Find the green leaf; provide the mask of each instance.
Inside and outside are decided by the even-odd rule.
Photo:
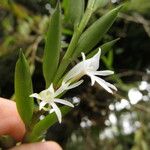
[[[38,141],[39,138],[44,134],[46,130],[56,123],[58,120],[56,115],[54,111],[53,113],[49,114],[42,120],[37,123],[34,127],[32,131],[26,138],[28,138],[25,140],[32,142]],[[67,114],[71,109],[70,107],[64,106],[60,108],[61,110],[61,114],[62,112],[63,116]]]
[[[51,18],[50,22],[46,39],[46,43],[44,51],[43,64],[43,72],[46,84],[46,87],[48,87],[51,83],[53,79],[56,72],[58,66],[60,53],[61,45],[61,11],[59,3],[58,4],[54,13],[51,17]]]
[[[108,4],[109,0],[96,0],[94,6],[94,10],[98,10],[96,9],[103,7]]]
[[[21,50],[20,52],[20,56],[16,64],[15,73],[15,97],[17,108],[18,111],[23,121],[27,127],[30,123],[32,118],[33,113],[34,103],[33,98],[29,97],[33,92],[32,85],[31,77],[30,73],[29,66],[25,57]]]
[[[64,19],[66,23],[70,25],[72,28],[78,25],[83,15],[84,11],[84,7],[85,3],[84,0],[64,0],[64,7],[65,15],[65,19]]]
[[[113,45],[121,38],[117,38],[117,39],[107,42],[104,44],[100,46],[101,50],[102,48],[102,53],[103,55],[108,52],[108,51],[112,49]],[[87,58],[91,58],[92,57],[98,52],[99,48],[98,46],[98,48],[97,48],[88,54]]]
[[[109,70],[112,70],[113,68],[113,51],[109,51],[107,58],[106,56],[102,56],[101,58],[105,65]]]
[[[73,57],[74,57],[74,59],[79,55],[80,55],[81,52],[87,53],[101,40],[104,35],[109,29],[117,17],[117,15],[120,10],[122,6],[120,6],[110,11],[103,16],[91,25],[81,36],[78,43]]]
[[[107,42],[104,44],[100,46],[102,50],[102,53],[105,54],[106,53],[110,50],[111,50],[114,45],[120,38],[117,38],[117,39]]]
[[[107,62],[110,67],[111,68],[112,68],[113,62],[113,57],[114,59],[113,55],[113,51],[109,51],[108,56],[108,62]]]

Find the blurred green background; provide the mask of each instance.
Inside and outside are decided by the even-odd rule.
[[[90,87],[89,78],[85,78],[86,82],[77,89],[73,90],[64,96],[76,103],[77,105],[73,111],[65,117],[62,124],[57,124],[49,129],[46,139],[50,140],[54,140],[58,142],[63,146],[65,150],[150,150],[150,65],[150,0],[131,0],[125,1],[121,0],[102,0],[103,2],[100,8],[96,8],[96,11],[90,20],[89,25],[102,15],[109,10],[122,3],[126,2],[126,4],[122,11],[119,15],[117,20],[106,35],[105,35],[100,44],[110,41],[119,37],[120,39],[116,44],[101,57],[101,69],[111,69],[115,71],[113,78],[106,78],[118,87],[118,92],[112,96],[107,93],[97,85]],[[48,25],[49,19],[53,11],[57,1],[55,0],[0,0],[0,97],[13,98],[14,88],[14,70],[16,61],[18,57],[18,50],[22,48],[29,62],[33,80],[34,90],[38,92],[44,89],[45,85],[42,75],[42,67],[41,67],[44,45],[44,40]],[[62,47],[62,54],[65,51],[73,32],[72,24],[66,19],[64,14],[63,26]],[[66,7],[63,0],[62,2],[62,12],[65,12]]]

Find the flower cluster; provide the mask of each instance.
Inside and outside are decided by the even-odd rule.
[[[51,114],[51,112],[55,112],[57,116],[59,122],[61,123],[62,117],[59,107],[55,104],[58,103],[72,107],[74,107],[74,105],[68,101],[64,100],[59,98],[60,95],[66,91],[74,88],[82,84],[83,80],[79,80],[85,75],[86,75],[90,77],[91,81],[91,85],[93,86],[95,82],[96,82],[107,91],[110,93],[113,93],[113,90],[117,91],[117,88],[113,85],[107,82],[98,76],[105,76],[113,74],[114,72],[109,70],[99,71],[97,71],[99,67],[101,51],[101,49],[99,49],[99,50],[92,58],[88,59],[87,60],[84,53],[82,53],[82,58],[83,60],[72,68],[65,76],[63,79],[61,86],[55,91],[52,83],[49,88],[40,92],[39,94],[35,93],[29,96],[32,97],[37,98],[39,103],[39,107],[40,111],[42,109],[49,111]],[[48,107],[45,106],[49,105],[48,106]]]

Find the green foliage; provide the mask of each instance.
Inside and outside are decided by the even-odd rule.
[[[66,70],[72,59],[72,55],[74,51],[79,39],[81,35],[88,23],[88,22],[94,11],[93,7],[94,7],[95,0],[89,0],[84,14],[78,26],[75,28],[74,33],[71,40],[67,50],[63,58],[62,59],[62,60],[58,69],[56,75],[54,79],[54,84],[57,84],[58,83],[60,79],[63,75]]]
[[[46,38],[46,42],[44,51],[43,64],[43,72],[46,83],[46,87],[48,87],[51,83],[53,79],[58,66],[60,53],[61,45],[61,14],[60,5],[58,4],[54,13],[51,18],[49,26],[48,31]]]
[[[26,136],[26,140],[32,142],[38,141],[48,128],[49,128],[53,125],[58,121],[57,117],[55,113],[51,113],[53,114],[48,114],[45,118],[37,123],[34,127],[32,131],[29,135]],[[70,110],[70,107],[64,106],[60,108],[61,112],[62,112],[63,116],[67,114]]]
[[[119,39],[118,37],[117,39],[107,42],[99,47],[102,49],[102,53],[103,55],[112,49],[112,48]],[[98,48],[94,50],[88,54],[87,58],[89,58],[93,56],[98,52],[99,48]]]
[[[126,12],[136,10],[138,12],[145,14],[150,11],[150,1],[148,0],[133,0],[129,1],[126,5],[125,8],[124,8]]]
[[[108,5],[106,4],[110,1],[108,0],[96,0],[94,6],[95,11],[96,9],[106,6],[104,5]]]
[[[80,55],[81,52],[88,53],[101,39],[104,35],[109,29],[117,17],[117,15],[120,10],[122,6],[120,6],[110,11],[99,19],[88,28],[81,36],[77,45],[76,49],[75,49],[73,57],[75,58]]]
[[[83,15],[84,11],[84,7],[85,3],[84,0],[65,0],[63,1],[65,13],[65,23],[69,24],[72,28],[78,25]]]
[[[45,5],[48,1],[41,2],[41,3],[35,0],[24,5],[25,0],[20,0],[19,3],[12,1],[12,3],[8,3],[9,0],[2,0],[0,3],[0,7],[2,14],[0,18],[1,23],[0,28],[0,33],[1,40],[0,45],[0,69],[1,67],[0,75],[2,76],[6,75],[6,78],[2,77],[0,90],[0,94],[10,97],[12,91],[8,94],[4,86],[11,87],[10,83],[11,79],[8,79],[8,71],[12,77],[13,76],[10,71],[4,65],[9,63],[2,61],[8,53],[15,61],[15,57],[10,55],[17,49],[20,47],[24,48],[31,66],[35,66],[35,62],[41,64],[44,60],[43,71],[47,88],[53,80],[59,66],[60,67],[58,81],[60,83],[68,65],[72,63],[72,57],[73,53],[75,58],[80,55],[81,50],[87,53],[86,58],[91,57],[96,53],[98,49],[94,50],[96,46],[102,49],[101,59],[102,64],[101,69],[104,65],[108,69],[112,69],[119,74],[115,74],[112,78],[107,79],[115,82],[118,90],[113,99],[95,86],[90,91],[87,86],[88,92],[81,91],[85,94],[78,97],[84,98],[83,105],[78,106],[81,108],[78,112],[79,116],[89,115],[91,120],[97,128],[96,132],[90,127],[78,130],[77,137],[74,136],[76,131],[72,131],[73,133],[68,143],[70,147],[73,144],[74,149],[99,149],[111,149],[115,150],[122,149],[144,150],[149,148],[150,140],[148,123],[149,121],[149,101],[142,100],[145,105],[140,103],[136,105],[130,106],[130,116],[133,117],[130,122],[133,128],[135,123],[140,124],[140,128],[138,127],[134,133],[127,135],[123,134],[123,124],[122,117],[124,117],[124,113],[117,110],[118,117],[117,120],[118,126],[115,126],[116,130],[113,138],[100,139],[100,128],[104,131],[109,127],[103,127],[102,124],[110,119],[107,115],[102,118],[91,114],[97,109],[97,114],[102,114],[100,110],[112,113],[109,111],[115,112],[108,108],[109,104],[107,100],[112,103],[115,102],[114,106],[121,104],[122,98],[128,99],[126,92],[130,89],[129,84],[122,85],[118,80],[128,81],[132,87],[136,84],[134,81],[142,77],[147,80],[149,76],[143,72],[133,71],[139,69],[139,64],[144,62],[145,66],[149,65],[146,57],[149,46],[148,39],[146,34],[149,30],[149,16],[150,4],[149,0],[131,0],[129,1],[120,15],[120,19],[112,29],[111,35],[105,35],[106,31],[110,28],[111,21],[113,22],[116,18],[113,19],[105,23],[104,22],[99,25],[100,20],[106,18],[105,12],[111,16],[110,12],[110,8],[114,8],[116,5],[107,0],[88,0],[87,7],[89,2],[92,7],[86,8],[84,13],[84,0],[62,0],[63,10],[62,18],[64,18],[63,24],[61,22],[61,18],[60,9],[57,8],[51,18],[50,23]],[[54,113],[50,114],[40,121],[38,117],[44,112],[38,110],[34,114],[37,118],[32,117],[33,109],[33,99],[28,96],[32,93],[32,85],[30,77],[29,67],[22,53],[16,65],[15,82],[15,92],[17,107],[21,117],[25,123],[27,127],[30,126],[30,131],[27,128],[27,135],[26,137],[28,142],[41,140],[45,131],[57,121],[57,117]],[[63,25],[63,32],[62,41],[64,45],[61,44],[62,49],[61,56],[68,56],[60,63],[59,64],[61,31],[61,24]],[[41,83],[40,75],[41,77],[40,67],[37,67],[34,76],[37,81],[36,85],[40,85]],[[44,59],[42,59],[43,47],[43,35],[47,30],[47,25],[49,21],[49,26],[46,38],[46,43],[44,55]],[[118,39],[109,42],[108,41],[119,35],[121,38],[119,45],[114,49],[112,48]],[[74,114],[67,120],[69,123],[69,127],[74,127]],[[100,46],[98,44],[103,37],[107,43]],[[54,7],[58,0],[50,0],[51,6]],[[148,96],[145,91],[139,91],[144,93],[143,99]],[[146,130],[140,129],[144,124],[148,129]],[[88,111],[85,110],[85,106],[90,109],[90,116]],[[114,57],[113,54],[118,63],[117,64],[113,61]],[[79,126],[80,121],[76,122],[75,126]],[[56,132],[55,136],[56,138],[60,136]],[[40,87],[36,86],[35,90],[39,90]],[[146,68],[141,66],[140,71]],[[97,16],[102,16],[101,18],[97,20]],[[61,112],[65,114],[68,112],[64,112],[62,108]],[[128,70],[131,65],[133,70]],[[97,108],[100,104],[104,107]],[[36,4],[37,9],[33,9]],[[78,54],[74,54],[74,49]],[[30,125],[31,117],[33,120]],[[93,21],[94,23],[89,27],[89,26]],[[92,98],[92,107],[90,104]],[[112,13],[117,9],[113,9]],[[68,46],[67,53],[65,51]],[[131,57],[135,54],[135,58]],[[60,85],[56,83],[56,87]],[[91,97],[87,95],[91,93]],[[135,120],[134,116],[138,116]],[[51,8],[51,13],[54,8]],[[91,17],[91,20],[89,24],[88,23]],[[67,135],[60,135],[65,137]],[[73,27],[75,32],[72,31]],[[109,2],[109,5],[105,5]],[[120,49],[123,51],[120,53]],[[91,135],[95,132],[95,135]],[[72,33],[73,35],[71,40]]]
[[[112,49],[112,48],[120,38],[117,38],[117,39],[107,42],[100,46],[102,50],[102,52],[103,54],[108,52],[108,51]]]
[[[30,72],[28,64],[24,55],[21,50],[19,58],[16,64],[15,73],[15,97],[17,108],[18,111],[23,121],[27,127],[28,127],[31,121],[33,113],[34,103],[33,98],[29,97],[29,95],[33,93],[32,86],[32,84]]]

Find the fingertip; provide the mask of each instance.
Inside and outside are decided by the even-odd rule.
[[[17,146],[11,149],[12,150],[62,150],[61,146],[55,142],[51,141],[47,141],[49,142],[41,142],[29,144],[23,144],[19,146]]]
[[[46,149],[50,148],[49,149],[51,148],[51,150],[62,150],[61,146],[57,143],[52,141],[47,141],[49,142],[43,142],[44,146],[48,148]]]
[[[15,102],[13,102],[13,101],[2,98],[0,98],[0,123],[1,121],[0,126],[0,135],[10,135],[16,139],[18,141],[20,141],[23,137],[25,133],[25,126],[18,113],[17,110]]]
[[[12,117],[11,120],[12,120],[10,126],[9,130],[9,134],[14,137],[17,141],[21,141],[22,140],[25,133],[25,128],[24,124],[20,118],[19,116],[19,119],[15,117]]]

